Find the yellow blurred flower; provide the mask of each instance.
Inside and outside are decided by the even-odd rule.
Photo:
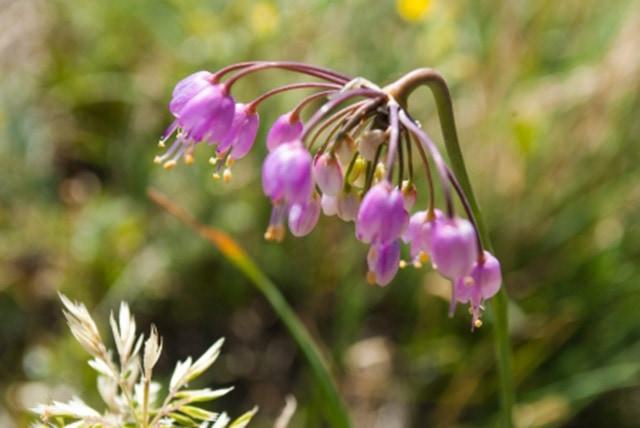
[[[274,6],[270,2],[259,1],[254,4],[251,10],[250,21],[251,27],[256,34],[264,36],[273,33],[276,29],[278,25],[279,19],[278,13]]]
[[[432,2],[431,0],[396,0],[396,8],[399,15],[404,19],[411,22],[415,22],[420,20],[428,13],[431,8]]]

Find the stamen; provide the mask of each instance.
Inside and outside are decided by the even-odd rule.
[[[181,140],[178,139],[174,141],[174,142],[169,148],[163,155],[156,156],[154,159],[154,163],[160,164],[164,162],[170,157],[171,157],[176,150],[183,144]]]
[[[385,165],[381,162],[379,162],[376,166],[374,174],[375,179],[378,181],[382,179],[385,175],[385,171],[386,171]]]
[[[217,154],[209,158],[209,163],[214,166],[215,166],[215,170],[212,175],[214,180],[219,180],[225,174],[224,170],[221,176],[220,172],[225,165],[229,166],[232,162],[232,160],[230,164],[230,159],[229,157],[230,151],[225,152],[227,153],[221,154],[223,155]],[[230,181],[230,176],[229,179]],[[224,181],[227,182],[229,181]]]
[[[195,144],[196,143],[191,142],[187,147],[184,157],[185,163],[188,165],[192,165],[194,161],[194,157],[193,155]]]
[[[171,170],[175,167],[177,163],[174,159],[167,161],[163,164],[163,168],[166,170]]]
[[[164,147],[165,142],[167,141],[176,130],[178,127],[178,123],[175,119],[163,133],[160,138],[159,143],[159,147]]]
[[[483,325],[483,323],[481,319],[476,319],[473,324],[475,328],[481,328]]]
[[[374,272],[370,271],[368,271],[366,275],[366,279],[369,284],[371,285],[375,285],[376,283],[376,275]]]
[[[223,181],[224,183],[228,183],[231,181],[232,177],[232,173],[230,169],[226,167],[223,173]]]
[[[265,233],[264,238],[269,241],[280,242],[284,239],[285,234],[284,221],[287,214],[287,204],[281,203],[275,203],[273,207],[270,220],[269,225]]]
[[[399,263],[399,268],[401,269],[405,269],[408,265],[408,263],[404,260],[400,260]]]

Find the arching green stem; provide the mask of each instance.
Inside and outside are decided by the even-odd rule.
[[[383,90],[390,95],[405,109],[410,95],[416,88],[423,85],[428,87],[434,96],[439,117],[446,148],[452,169],[468,199],[471,209],[477,222],[478,231],[484,247],[492,251],[492,246],[485,226],[468,176],[458,138],[450,93],[445,80],[442,75],[433,69],[421,68],[407,74]],[[511,348],[508,327],[508,299],[504,285],[500,291],[491,301],[491,308],[494,320],[494,332],[501,401],[501,425],[506,428],[513,428],[512,412],[515,396],[512,375]]]

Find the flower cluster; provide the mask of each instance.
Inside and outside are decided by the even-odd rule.
[[[232,65],[213,73],[201,71],[189,76],[176,85],[169,108],[175,119],[160,140],[161,147],[176,134],[173,142],[163,155],[155,158],[168,169],[174,167],[180,158],[191,164],[195,145],[205,142],[215,150],[209,161],[215,166],[214,178],[232,179],[231,167],[234,161],[246,155],[254,144],[259,124],[257,108],[262,101],[285,91],[306,90],[313,91],[275,121],[268,132],[266,142],[268,153],[262,168],[262,184],[265,195],[272,201],[273,211],[265,236],[268,240],[281,241],[286,233],[285,223],[294,236],[305,236],[313,230],[321,213],[355,223],[355,238],[369,245],[367,260],[369,282],[385,286],[393,279],[399,268],[411,264],[417,268],[430,260],[434,269],[452,281],[451,313],[457,303],[469,303],[473,327],[479,327],[483,301],[496,294],[501,284],[500,265],[496,258],[484,249],[466,196],[438,149],[417,121],[413,119],[391,85],[381,88],[362,78],[353,78],[324,68],[293,62],[246,62]],[[277,87],[246,103],[238,103],[231,95],[232,86],[243,77],[260,71],[275,68],[313,77],[309,81]],[[412,212],[417,196],[414,174],[414,153],[418,153],[428,179],[428,204],[424,210]],[[437,173],[446,205],[443,211],[435,207],[433,167]],[[454,193],[465,209],[466,219],[455,214]],[[401,260],[401,242],[410,245],[410,261]],[[303,115],[303,110],[314,107],[316,111]]]

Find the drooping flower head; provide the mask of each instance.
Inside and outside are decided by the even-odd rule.
[[[194,145],[204,141],[215,143],[222,139],[229,131],[233,122],[235,106],[235,102],[224,85],[217,84],[212,81],[213,75],[204,71],[200,71],[189,76],[178,83],[173,92],[173,96],[169,108],[175,119],[162,136],[160,142],[161,147],[177,132],[176,139],[164,155],[156,157],[155,161],[162,164],[168,169],[172,168],[180,158],[187,154],[186,160],[190,163]]]
[[[224,182],[231,178],[231,165],[248,154],[254,145],[260,122],[257,109],[263,101],[281,93],[300,90],[313,91],[275,119],[266,136],[267,155],[262,167],[262,186],[273,207],[265,237],[275,242],[284,239],[286,222],[293,236],[308,235],[317,224],[320,212],[347,222],[355,221],[355,236],[369,246],[367,260],[369,281],[382,285],[389,284],[406,261],[401,260],[401,240],[410,246],[411,265],[421,267],[428,259],[440,274],[452,281],[453,303],[471,303],[474,325],[478,325],[482,302],[495,294],[500,286],[500,266],[494,256],[484,251],[467,196],[436,145],[400,101],[406,98],[408,88],[415,88],[416,75],[433,73],[428,70],[418,70],[383,88],[362,78],[353,78],[325,68],[293,62],[266,62],[256,61],[230,65],[214,73],[199,71],[180,81],[174,89],[169,107],[174,121],[161,138],[162,145],[175,135],[174,143],[156,160],[170,170],[181,158],[191,164],[198,142],[207,141],[213,150],[210,162],[216,166],[214,178],[220,177],[219,170],[224,167]],[[233,86],[247,76],[268,69],[277,69],[310,77],[308,81],[292,83],[273,88],[248,102],[235,102],[231,95]],[[423,203],[414,172],[419,161],[424,167],[428,184],[427,190],[428,208],[417,208]],[[445,207],[436,208],[436,177]],[[456,214],[454,197],[458,198],[466,218]]]

